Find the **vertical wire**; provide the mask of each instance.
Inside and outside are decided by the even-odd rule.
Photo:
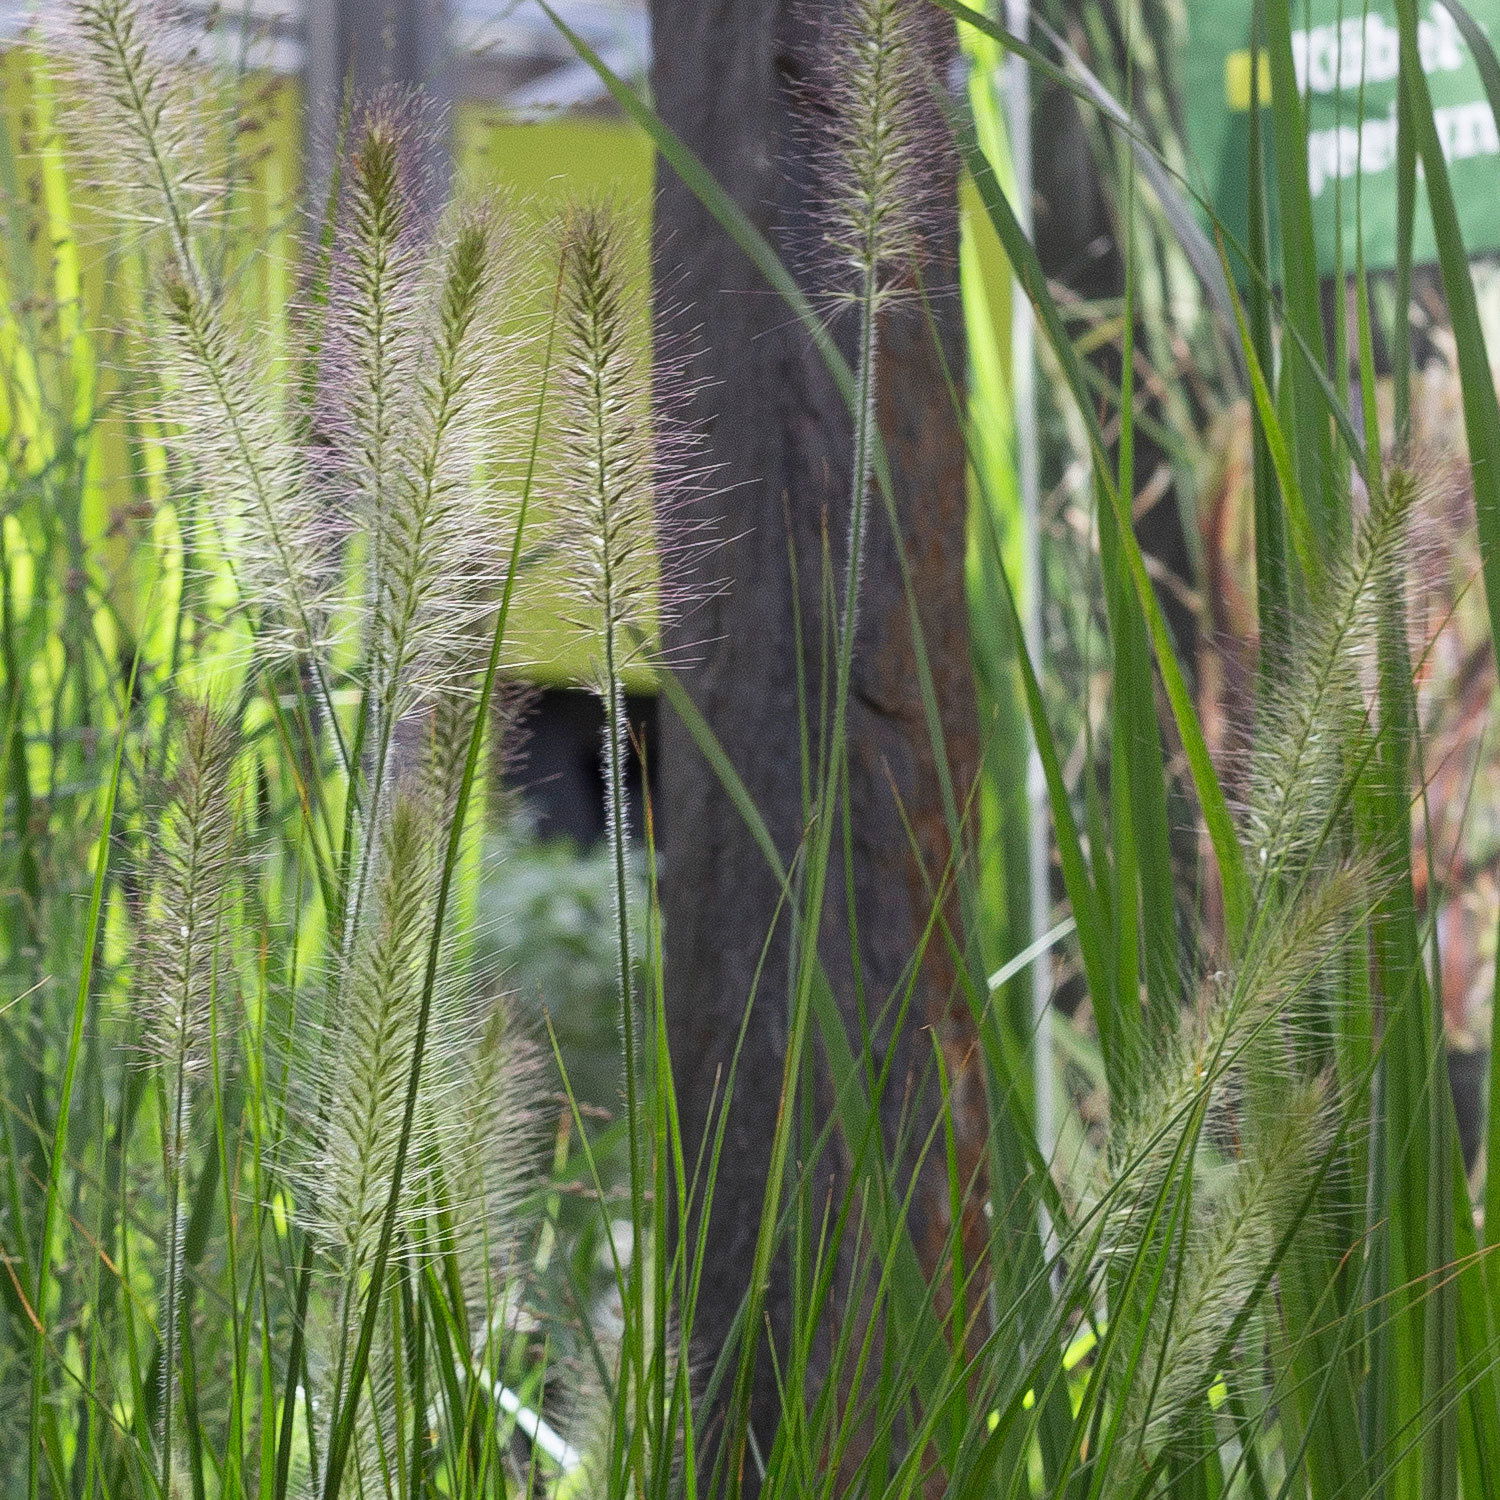
[[[1016,471],[1022,522],[1021,555],[1022,626],[1027,649],[1039,679],[1044,673],[1040,523],[1040,469],[1034,312],[1018,278],[1013,276],[1011,341]],[[1034,1032],[1033,1063],[1037,1144],[1043,1157],[1050,1162],[1058,1144],[1051,1019],[1052,964],[1049,950],[1043,950],[1029,967]],[[1029,70],[1024,60],[1010,52],[1002,63],[1001,96],[1010,148],[1014,190],[1013,208],[1023,231],[1030,238],[1033,228],[1031,93]],[[1039,754],[1033,742],[1027,763],[1028,857],[1031,932],[1035,939],[1051,927],[1049,812],[1045,779]],[[1004,0],[1005,25],[1018,39],[1027,40],[1030,29],[1030,0]],[[1050,1251],[1052,1235],[1049,1223],[1046,1234]]]

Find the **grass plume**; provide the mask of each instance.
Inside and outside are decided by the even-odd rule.
[[[494,316],[500,273],[497,219],[487,206],[477,205],[459,212],[438,245],[433,286],[418,329],[409,447],[395,464],[396,486],[377,533],[376,588],[372,603],[376,635],[374,687],[388,699],[380,711],[397,718],[404,707],[400,695],[465,686],[476,668],[472,625],[494,606],[502,580],[501,517],[482,481],[486,465],[493,466],[508,350],[495,334]]]
[[[493,602],[503,581],[503,516],[494,479],[506,442],[516,344],[500,331],[511,283],[503,217],[493,203],[480,199],[460,203],[434,226],[416,210],[410,140],[424,118],[409,100],[386,97],[365,112],[350,166],[347,214],[334,299],[336,332],[324,354],[329,430],[339,436],[342,487],[355,524],[369,536],[367,738],[375,758],[390,726],[425,693],[442,690],[472,673],[471,627]]]
[[[1294,874],[1329,845],[1333,819],[1346,808],[1351,779],[1358,769],[1352,742],[1369,719],[1365,691],[1392,588],[1404,569],[1403,550],[1411,514],[1422,490],[1413,473],[1397,469],[1379,491],[1345,551],[1330,562],[1322,578],[1312,582],[1274,691],[1262,700],[1244,829],[1247,852],[1261,886]]]
[[[81,0],[71,8],[57,36],[83,106],[82,149],[100,156],[107,187],[130,217],[160,234],[166,249],[157,260],[155,303],[163,328],[146,346],[159,345],[155,374],[162,387],[163,418],[186,478],[179,514],[185,530],[215,532],[233,561],[242,603],[271,627],[256,634],[262,651],[289,651],[310,659],[328,697],[322,657],[329,620],[329,592],[338,575],[327,566],[327,528],[308,481],[307,462],[293,433],[286,381],[265,367],[257,332],[237,321],[227,293],[210,274],[204,248],[204,218],[227,190],[227,158],[215,149],[224,128],[224,112],[173,49],[183,24],[166,8],[124,0]]]
[[[166,1186],[166,1228],[163,1287],[160,1303],[161,1431],[159,1453],[162,1493],[172,1495],[179,1383],[186,1161],[196,1081],[207,1068],[215,1025],[234,989],[228,935],[232,922],[229,906],[236,870],[235,764],[240,740],[231,725],[204,704],[185,703],[178,742],[154,836],[140,936],[138,1008],[143,1044],[158,1074],[163,1104],[163,1161]]]
[[[1123,1445],[1113,1445],[1112,1483],[1125,1484],[1136,1465],[1143,1475],[1217,1376],[1223,1340],[1274,1271],[1274,1256],[1300,1223],[1314,1176],[1323,1168],[1338,1111],[1324,1065],[1329,1009],[1380,900],[1386,876],[1379,850],[1350,854],[1345,824],[1369,735],[1381,733],[1366,704],[1366,684],[1400,574],[1413,486],[1399,473],[1309,594],[1296,647],[1288,652],[1274,699],[1263,707],[1242,833],[1260,884],[1258,912],[1232,973],[1212,980],[1200,1007],[1179,1012],[1167,1034],[1148,1044],[1129,1107],[1111,1130],[1111,1201],[1099,1229],[1103,1266],[1137,1267],[1153,1255],[1170,1261],[1173,1270],[1140,1307],[1130,1292],[1114,1315],[1142,1318],[1138,1357],[1116,1378]],[[1110,1270],[1111,1287],[1122,1295],[1124,1274]]]
[[[592,686],[603,698],[638,659],[659,614],[656,508],[662,456],[652,416],[650,378],[635,339],[639,323],[639,295],[623,266],[622,224],[607,208],[581,205],[568,213],[561,239],[561,301],[558,372],[562,395],[557,428],[558,502],[569,559],[566,581],[574,606],[573,622],[591,653]]]
[[[1297,1224],[1331,1134],[1332,1117],[1324,1079],[1298,1083],[1281,1094],[1277,1115],[1247,1133],[1245,1154],[1227,1167],[1221,1179],[1200,1178],[1184,1226],[1165,1247],[1171,1259],[1162,1286],[1152,1298],[1140,1350],[1122,1394],[1118,1420],[1122,1439],[1110,1449],[1111,1475],[1102,1492],[1127,1489],[1132,1474],[1145,1474],[1163,1447],[1180,1436],[1186,1416],[1205,1399],[1220,1370],[1226,1341],[1275,1265],[1285,1237]]]
[[[828,141],[828,238],[832,252],[862,296],[881,304],[906,290],[922,258],[932,160],[944,150],[941,134],[933,128],[925,52],[927,28],[939,23],[910,0],[850,0],[837,20],[824,65],[830,137]]]
[[[221,204],[227,189],[222,163],[212,149],[222,122],[207,105],[202,78],[185,65],[174,44],[188,34],[185,19],[170,5],[152,0],[77,0],[49,24],[49,40],[63,60],[72,94],[71,129],[100,186],[125,220],[164,235],[182,278],[201,291],[205,272],[197,239],[204,221]]]
[[[198,514],[219,534],[234,563],[241,599],[258,617],[257,646],[262,653],[284,652],[304,658],[322,675],[338,574],[327,565],[328,528],[310,485],[306,457],[293,438],[281,385],[267,376],[252,337],[232,327],[221,308],[203,298],[187,281],[168,276],[161,289],[167,336],[162,373],[170,398],[172,443],[189,468],[188,482],[202,490]]]
[[[539,1079],[540,1053],[524,1039],[510,1003],[500,998],[479,1008],[461,1029],[433,1087],[432,1112],[442,1175],[441,1209],[446,1222],[429,1237],[430,1243],[454,1255],[479,1352],[507,1330],[492,1326],[493,1319],[516,1315],[522,1277],[520,1258],[524,1198],[535,1177],[534,1105]]]
[[[663,1023],[669,979],[625,798],[625,680],[658,661],[651,639],[681,605],[674,501],[684,490],[670,363],[643,336],[650,287],[619,213],[574,210],[539,278],[558,289],[540,375],[513,338],[519,265],[534,247],[489,203],[422,200],[410,165],[422,110],[404,96],[351,106],[328,238],[240,216],[243,160],[228,93],[182,46],[177,15],[151,0],[71,0],[61,70],[43,57],[39,138],[74,121],[91,179],[72,200],[67,162],[21,151],[0,376],[8,496],[0,529],[0,1408],[21,1410],[24,1441],[0,1448],[0,1491],[121,1500],[128,1496],[1486,1494],[1486,1455],[1499,1451],[1488,1257],[1448,1148],[1439,1025],[1406,837],[1408,764],[1394,632],[1420,475],[1378,475],[1379,403],[1364,422],[1313,405],[1342,398],[1350,370],[1319,383],[1317,316],[1264,264],[1252,313],[1271,391],[1258,448],[1261,518],[1296,508],[1280,657],[1267,650],[1247,810],[1238,831],[1167,636],[1121,637],[1132,611],[1108,610],[1112,656],[1155,649],[1216,851],[1249,855],[1223,974],[1171,989],[1125,1043],[1072,1029],[1135,1002],[1136,939],[1160,937],[1179,909],[1129,895],[1145,851],[1178,848],[1135,772],[1156,773],[1151,668],[1114,688],[1145,734],[1107,737],[1119,775],[1094,779],[1090,702],[1098,675],[1057,657],[985,729],[1029,712],[1043,756],[1088,995],[1059,1022],[1071,1087],[1058,1093],[1069,1144],[1103,1166],[1060,1187],[1036,1120],[1024,1016],[982,984],[978,903],[1016,911],[1003,873],[870,847],[856,812],[879,768],[849,729],[920,729],[861,677],[856,635],[871,528],[881,524],[877,411],[906,418],[904,342],[954,230],[947,165],[937,158],[950,21],[921,0],[819,0],[779,32],[775,87],[810,56],[824,159],[796,163],[821,215],[737,244],[766,260],[774,245],[806,246],[797,316],[829,315],[854,376],[848,418],[830,407],[818,452],[847,446],[848,549],[813,558],[827,614],[797,620],[801,762],[774,808],[680,697],[684,728],[764,835],[778,895],[760,946],[725,943],[725,980],[758,989],[769,1047],[752,1034],[714,1084],[710,1140],[683,1140]],[[517,891],[476,857],[496,679],[515,665],[505,625],[518,577],[537,554],[509,505],[550,480],[587,684],[603,703],[608,877],[618,935],[556,877],[501,945],[554,958],[542,996],[570,1038],[616,1013],[624,1029],[624,1120],[543,1093],[473,914],[507,910]],[[907,875],[945,982],[972,979],[986,1087],[901,1099],[881,1006],[925,1001],[926,965],[915,953],[897,991],[877,996],[867,868]],[[1128,517],[1135,376],[1074,385],[1087,352],[1059,342],[1050,367],[1069,388],[1067,422],[1087,429],[1098,494]],[[1075,324],[1005,215],[1013,209],[974,160],[968,185],[990,207],[1010,263],[1057,341]],[[108,198],[111,267],[145,274],[144,314],[64,237]],[[147,394],[143,444],[124,461],[88,428],[94,398]],[[948,1165],[952,1231],[929,1260],[910,1156]],[[724,1290],[695,1207],[723,1208],[751,1240],[743,1283]],[[1089,549],[1089,577],[1137,597],[1155,629],[1150,571],[1119,527],[1120,558]],[[772,1140],[748,1139],[724,1106],[734,1089],[775,1090]],[[770,1146],[764,1196],[727,1202],[721,1168]],[[924,711],[969,660],[917,656]],[[828,985],[851,971],[868,1004],[844,1032]],[[1005,288],[980,284],[971,341],[992,335]],[[533,1130],[565,1107],[549,1175],[534,1167]],[[1158,273],[1145,266],[1122,328],[1152,316]],[[751,1407],[751,1365],[768,1357],[776,1391]],[[100,1043],[126,1015],[145,1059]],[[1376,498],[1344,546],[1364,466]],[[1095,600],[1044,599],[1049,630]],[[706,1296],[738,1322],[712,1350]],[[139,867],[113,857],[121,835],[152,843]],[[945,766],[935,719],[913,753]],[[976,352],[971,370],[1007,369],[1002,346]]]
[[[388,547],[383,535],[387,511],[406,459],[403,442],[409,434],[411,389],[416,353],[413,326],[422,253],[412,197],[404,178],[402,121],[396,100],[387,100],[370,107],[357,124],[356,143],[347,169],[348,187],[339,240],[339,271],[328,321],[343,347],[322,351],[330,424],[339,437],[340,484],[353,519],[370,534],[370,596],[377,615],[384,592],[381,568]],[[365,647],[374,659],[381,644],[372,639]]]
[[[403,794],[394,799],[385,825],[377,831],[378,852],[370,902],[355,936],[337,987],[338,1013],[329,1018],[325,1057],[326,1081],[315,1107],[313,1156],[302,1172],[308,1226],[325,1250],[334,1314],[326,1331],[324,1357],[330,1376],[329,1422],[335,1421],[349,1403],[357,1403],[354,1444],[357,1469],[368,1457],[370,1424],[379,1424],[387,1379],[376,1349],[365,1371],[368,1390],[351,1391],[351,1368],[365,1310],[364,1297],[381,1244],[383,1226],[398,1194],[393,1168],[402,1135],[419,1029],[436,878],[436,832],[419,797]],[[420,1216],[421,1182],[409,1172],[394,1204],[398,1234],[404,1237]]]
[[[654,554],[656,471],[648,378],[631,343],[631,295],[620,264],[619,226],[606,210],[581,206],[568,214],[561,241],[559,371],[564,405],[560,423],[560,496],[570,551],[569,584],[577,609],[574,623],[594,649],[589,677],[604,709],[602,753],[606,834],[613,867],[618,985],[631,1190],[632,1274],[637,1274],[645,1241],[647,1176],[627,859],[629,834],[625,776],[628,739],[624,677],[653,621],[656,574]],[[637,1357],[634,1370],[637,1386],[644,1382],[643,1359]],[[639,1356],[644,1330],[632,1342]]]

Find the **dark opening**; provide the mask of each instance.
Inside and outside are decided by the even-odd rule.
[[[585,848],[604,836],[604,780],[602,764],[603,710],[596,695],[579,688],[545,688],[537,694],[514,732],[503,772],[503,783],[523,801],[540,838],[566,837]],[[640,838],[644,824],[644,803],[639,746],[645,747],[647,764],[652,764],[656,725],[656,700],[653,694],[629,695],[627,709],[632,741],[626,775],[631,836]]]

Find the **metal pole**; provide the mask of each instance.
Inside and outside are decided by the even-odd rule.
[[[1016,468],[1022,520],[1022,620],[1026,646],[1039,676],[1045,663],[1042,618],[1043,583],[1040,538],[1040,468],[1036,373],[1036,333],[1033,309],[1018,280],[1012,279],[1012,366]],[[1031,99],[1029,68],[1021,58],[1011,53],[1005,58],[1002,94],[1014,181],[1014,211],[1024,232],[1031,237],[1033,226]],[[1037,1135],[1040,1151],[1050,1160],[1057,1138],[1051,1015],[1052,966],[1049,952],[1042,952],[1030,968],[1034,1035],[1034,1078]],[[1049,812],[1045,776],[1034,745],[1028,760],[1030,922],[1033,938],[1038,938],[1051,927]],[[1004,0],[1007,29],[1023,41],[1029,36],[1030,0]]]

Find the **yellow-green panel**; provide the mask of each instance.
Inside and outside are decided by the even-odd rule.
[[[596,119],[562,119],[532,124],[507,122],[492,108],[470,104],[459,111],[453,135],[458,180],[511,195],[525,255],[535,257],[535,266],[519,266],[521,283],[532,287],[543,305],[552,285],[552,225],[564,206],[581,198],[608,201],[637,228],[626,250],[635,260],[631,284],[644,286],[649,273],[648,244],[653,165],[652,149],[646,135],[625,123]],[[533,570],[512,634],[513,658],[525,662],[528,675],[546,683],[578,681],[587,666],[574,629],[565,623],[561,592],[544,562]],[[548,519],[545,476],[538,493],[536,537],[546,537]],[[650,350],[644,298],[638,335],[643,355]],[[627,675],[634,690],[649,687],[651,674],[639,670]]]
[[[133,418],[120,398],[129,361],[119,344],[139,333],[143,269],[128,232],[101,210],[98,194],[79,181],[56,136],[56,115],[65,106],[39,53],[15,46],[0,52],[0,102],[6,126],[0,144],[0,198],[15,206],[0,219],[0,479],[16,504],[16,486],[57,471],[59,453],[76,465],[84,483],[38,490],[36,504],[70,487],[83,503],[82,530],[102,593],[129,634],[146,627],[138,612],[149,594],[158,620],[171,619],[181,572],[148,519],[165,495],[162,451],[151,424]],[[492,105],[461,106],[453,124],[458,184],[500,191],[513,201],[522,251],[521,280],[542,288],[551,284],[549,223],[570,198],[608,198],[641,227],[631,246],[644,274],[652,172],[651,148],[643,135],[626,124],[590,118],[523,124],[507,121]],[[277,359],[287,351],[287,312],[296,284],[292,237],[300,175],[300,90],[293,79],[255,77],[239,85],[240,131],[227,146],[241,153],[245,180],[224,220],[226,263],[241,280],[242,305],[263,328],[267,350]],[[536,568],[537,583],[524,594],[514,626],[515,655],[543,680],[573,681],[583,664],[571,630],[559,619],[560,593]]]

